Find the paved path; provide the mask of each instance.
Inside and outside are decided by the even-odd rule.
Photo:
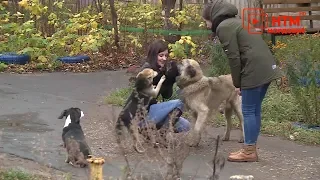
[[[105,176],[119,177],[121,173],[121,167],[124,163],[124,159],[118,156],[112,137],[112,112],[110,106],[104,105],[103,98],[111,91],[128,85],[128,76],[122,71],[114,72],[101,72],[85,74],[61,73],[16,75],[18,74],[0,74],[0,134],[0,151],[36,161],[50,165],[54,168],[67,172],[71,172],[76,180],[87,179],[87,170],[73,168],[64,162],[65,152],[61,145],[61,133],[64,122],[57,118],[63,109],[73,106],[81,108],[85,114],[82,123],[89,143],[95,153],[106,157],[107,162],[104,166],[104,172]],[[267,179],[281,180],[320,179],[320,147],[303,146],[274,137],[261,137],[259,141],[260,148],[259,153],[261,161],[257,163],[226,163],[225,169],[221,173],[221,179],[223,180],[234,174],[252,174],[256,179],[263,180]],[[223,132],[222,128],[217,129],[208,127],[200,147],[193,150],[191,155],[185,162],[183,170],[184,180],[193,175],[195,179],[205,179],[210,173],[210,169],[207,163],[211,160],[214,143],[213,137]],[[221,152],[226,154],[240,146],[236,141],[237,132],[233,131],[232,141],[223,143]],[[145,164],[138,169],[150,172],[159,167],[154,163]]]

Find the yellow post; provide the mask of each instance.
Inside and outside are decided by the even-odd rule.
[[[93,180],[103,180],[103,165],[105,162],[106,161],[102,158],[96,158],[91,156],[89,159],[86,160],[90,163],[90,178],[88,179]]]

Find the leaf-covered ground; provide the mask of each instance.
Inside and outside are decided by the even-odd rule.
[[[83,63],[61,63],[57,61],[59,63],[52,64],[54,63],[29,63],[24,65],[10,64],[1,72],[10,73],[18,73],[23,74],[23,73],[46,72],[66,72],[85,73],[103,70],[116,70],[129,67],[136,64],[139,64],[140,60],[140,56],[131,52],[128,56],[128,53],[122,52],[124,53],[102,54],[103,53],[88,54],[91,60]]]

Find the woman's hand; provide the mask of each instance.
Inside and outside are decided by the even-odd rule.
[[[241,92],[240,88],[236,88],[235,90],[238,95],[241,96]]]

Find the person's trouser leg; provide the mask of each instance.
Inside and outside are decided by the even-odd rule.
[[[177,109],[180,111],[175,119],[176,123],[174,123],[174,127],[176,132],[180,132],[189,130],[190,129],[190,125],[189,121],[181,117],[180,117],[183,111],[183,104],[181,100],[177,99],[178,100],[172,100],[155,104],[151,105],[148,113],[148,117],[149,121],[150,121],[157,125],[158,128],[160,128],[164,125],[166,125],[169,121],[169,115],[173,110]]]
[[[242,99],[242,109],[244,120],[244,135],[245,133],[244,142],[247,145],[252,145],[256,143],[256,135],[258,127],[258,123],[256,120],[256,107],[258,106],[260,99],[260,94],[257,87],[253,89],[243,90],[241,91]]]
[[[261,123],[261,110],[262,102],[265,96],[270,83],[263,85],[256,88],[242,90],[241,92],[242,96],[242,109],[244,120],[244,124],[245,142],[243,142],[247,145],[252,145],[256,144],[258,136],[259,136]]]
[[[256,114],[256,118],[257,128],[258,126],[257,131],[257,139],[260,133],[261,123],[261,115],[262,103],[264,99],[267,92],[268,88],[270,84],[271,83],[268,83],[266,84],[261,87],[260,96],[260,100],[258,104],[257,103],[256,111],[255,116]]]
[[[257,161],[258,159],[256,151],[256,143],[260,132],[261,120],[261,106],[269,85],[270,83],[263,85],[256,88],[249,89],[245,89],[241,91],[242,99],[242,111],[244,119],[244,148],[237,152],[231,154],[228,158],[229,161],[235,161],[239,162],[248,161]]]
[[[179,117],[179,118],[176,123],[174,129],[175,127],[175,132],[179,133],[181,132],[185,132],[189,131],[191,126],[190,122],[186,119],[182,117]]]
[[[164,124],[164,120],[165,122],[169,114],[170,113],[175,109],[179,109],[182,113],[183,109],[183,105],[182,101],[178,100],[171,100],[169,101],[163,102],[151,105],[149,110],[148,115],[149,120],[155,123],[156,124]]]

